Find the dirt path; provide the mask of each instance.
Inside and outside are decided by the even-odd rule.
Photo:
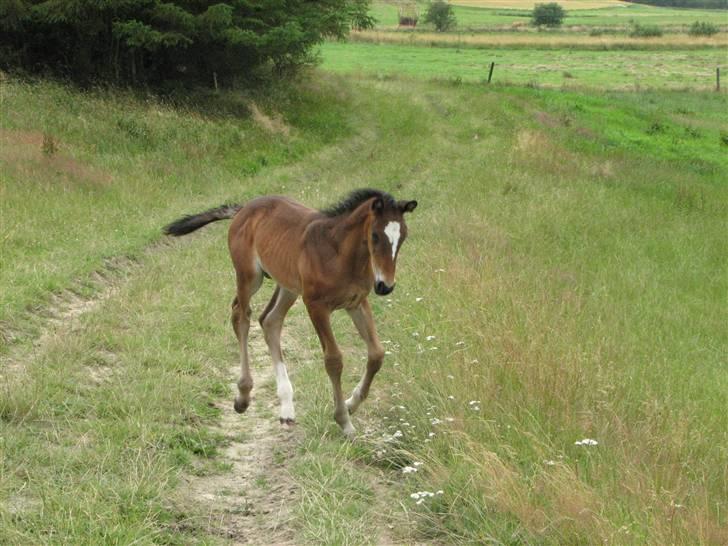
[[[286,462],[293,457],[300,439],[300,431],[294,427],[281,426],[276,418],[278,401],[275,392],[275,381],[269,355],[260,327],[254,321],[250,334],[250,353],[255,386],[252,392],[252,402],[245,414],[239,415],[233,409],[232,401],[237,391],[235,381],[240,373],[237,365],[230,369],[230,395],[215,404],[222,412],[219,425],[212,429],[226,437],[229,443],[219,454],[216,461],[231,470],[222,474],[202,477],[186,476],[186,501],[194,504],[207,520],[206,532],[231,540],[234,545],[295,545],[290,523],[297,496],[296,486],[287,469]]]

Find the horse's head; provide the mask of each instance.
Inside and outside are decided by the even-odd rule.
[[[368,237],[368,243],[374,275],[374,292],[379,295],[387,295],[394,290],[396,261],[399,250],[407,236],[407,229],[404,219],[404,214],[413,211],[417,205],[417,201],[397,201],[389,204],[379,196],[371,202],[371,219]]]

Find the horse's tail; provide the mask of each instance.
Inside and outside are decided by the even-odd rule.
[[[163,228],[163,232],[168,235],[177,236],[185,235],[194,231],[212,222],[232,218],[242,207],[242,205],[234,204],[227,204],[198,214],[185,216],[171,223]]]

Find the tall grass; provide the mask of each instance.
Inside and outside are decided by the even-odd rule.
[[[386,517],[396,527],[414,526],[418,538],[454,543],[625,544],[722,544],[725,540],[726,375],[723,368],[728,345],[723,314],[727,293],[725,163],[719,141],[719,121],[709,122],[702,153],[671,148],[670,140],[682,132],[673,124],[724,116],[725,99],[712,95],[669,94],[587,96],[539,91],[483,91],[466,85],[450,88],[396,81],[359,84],[423,111],[415,120],[390,111],[384,129],[408,126],[410,138],[397,138],[396,156],[408,158],[407,168],[392,162],[387,139],[370,148],[366,164],[342,149],[351,167],[321,182],[343,190],[375,175],[402,198],[416,197],[422,203],[409,221],[410,236],[399,256],[398,288],[391,298],[374,300],[381,338],[390,353],[363,414],[354,421],[368,430],[369,457],[381,466],[418,468],[416,472],[397,472],[400,509]],[[329,392],[312,387],[326,381],[322,371],[308,368],[296,376],[297,392],[319,393],[313,404],[301,396],[308,407],[329,404]],[[350,386],[356,381],[359,350],[347,351]],[[316,417],[306,430],[334,429],[328,413]],[[345,317],[336,326],[348,345],[357,345]],[[650,132],[651,119],[662,119],[668,136]],[[415,500],[410,494],[438,490],[444,494]],[[353,456],[335,454],[342,465]]]

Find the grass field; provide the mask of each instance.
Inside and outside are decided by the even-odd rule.
[[[577,1],[571,2],[558,2],[567,10],[567,15],[563,23],[565,27],[583,27],[587,30],[592,27],[627,28],[635,21],[641,24],[658,25],[668,30],[672,27],[684,28],[697,20],[711,22],[724,28],[728,26],[728,20],[724,10],[712,10],[665,8],[619,2],[588,2]],[[470,2],[464,0],[460,2],[454,2],[456,19],[460,30],[501,30],[524,29],[528,27],[534,2],[504,0],[503,5],[477,0]],[[378,21],[378,27],[384,29],[396,27],[398,23],[398,7],[395,3],[374,2],[371,13]],[[420,15],[425,14],[427,7],[427,2],[421,2],[417,4]]]
[[[715,87],[715,68],[720,65],[725,73],[728,66],[725,51],[721,49],[650,51],[593,50],[509,48],[501,47],[491,49],[439,47],[429,47],[412,45],[329,42],[321,47],[322,65],[325,69],[344,74],[370,74],[382,76],[405,76],[429,79],[445,79],[478,82],[486,80],[491,61],[496,63],[492,81],[550,86],[577,86],[611,89],[666,88],[707,90]]]
[[[283,448],[270,447],[271,467],[242,483],[275,493],[277,477],[294,492],[286,520],[277,520],[294,543],[725,544],[728,438],[725,306],[728,299],[728,153],[728,106],[725,94],[555,90],[361,77],[349,79],[317,73],[293,88],[258,97],[214,96],[177,106],[127,94],[81,93],[54,84],[2,81],[0,172],[2,347],[0,355],[0,543],[109,543],[218,544],[275,537],[276,509],[267,513],[247,504],[252,491],[238,488],[228,450],[253,440],[275,390],[264,384],[255,388],[257,414],[225,418],[238,350],[227,319],[234,284],[222,224],[174,244],[160,244],[160,227],[175,217],[221,203],[277,191],[319,206],[356,187],[373,185],[420,202],[399,259],[398,288],[390,297],[373,300],[381,338],[389,353],[362,414],[354,418],[362,437],[354,444],[345,443],[331,417],[330,392],[313,332],[300,305],[294,308],[285,337],[298,406],[299,428]],[[334,324],[345,350],[347,386],[354,386],[364,352],[343,315]],[[269,364],[256,352],[256,378]],[[420,504],[411,493],[432,491]],[[587,437],[598,445],[574,445]]]

